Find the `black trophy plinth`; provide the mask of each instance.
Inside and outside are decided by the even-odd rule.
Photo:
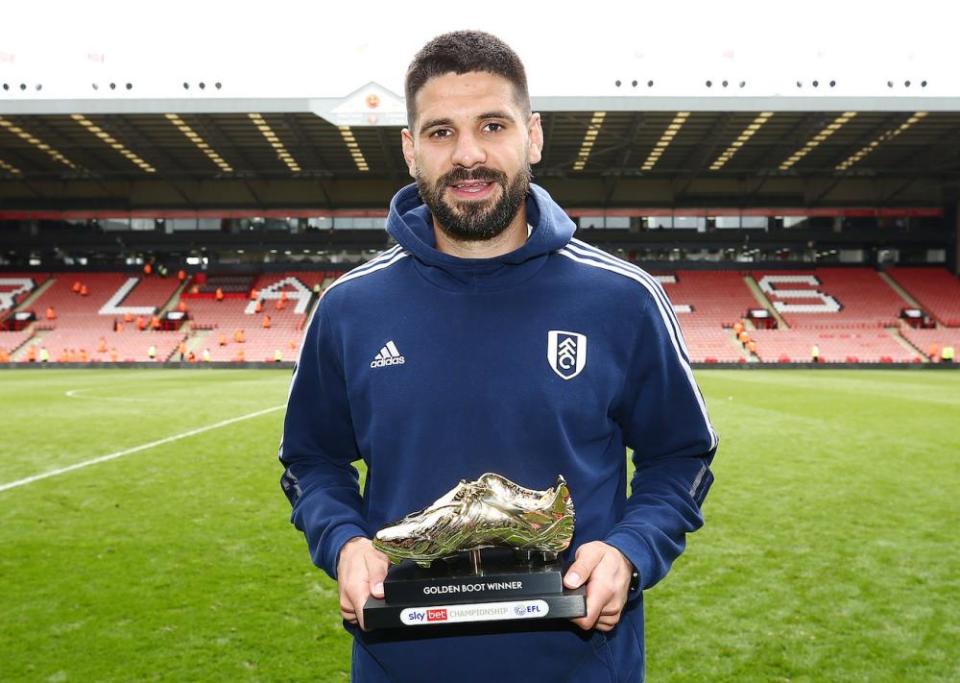
[[[384,583],[384,600],[370,598],[364,606],[364,621],[367,629],[400,628],[459,623],[535,619],[568,619],[586,615],[585,589],[567,590],[562,585],[563,568],[558,560],[545,561],[532,552],[532,557],[521,557],[511,549],[489,548],[461,554],[451,559],[434,561],[429,568],[423,568],[410,561],[391,567]]]

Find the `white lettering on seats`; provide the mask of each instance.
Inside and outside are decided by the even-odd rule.
[[[816,289],[821,283],[814,275],[765,275],[758,283],[762,291],[766,294],[777,311],[783,313],[838,313],[841,307],[838,301],[829,295]],[[780,299],[816,299],[820,303],[789,303],[782,301],[776,301],[771,297],[776,297]],[[780,289],[775,286],[782,284],[791,285],[804,284],[809,285],[812,289]]]
[[[127,280],[111,297],[103,307],[99,310],[98,314],[111,316],[122,315],[128,313],[135,315],[151,315],[157,310],[155,306],[120,306],[119,304],[126,298],[139,282],[140,278],[132,277]]]
[[[30,292],[35,287],[31,278],[0,278],[0,295],[0,311],[4,311],[12,308],[15,304],[15,299],[18,295]],[[6,289],[11,286],[13,289]]]
[[[262,301],[281,299],[285,287],[292,287],[296,291],[286,291],[287,298],[298,301],[293,311],[297,314],[304,314],[309,303],[312,293],[298,278],[291,276],[278,281],[260,290],[259,296]],[[250,301],[244,312],[248,315],[256,314],[256,301]]]
[[[672,275],[656,275],[655,278],[661,285],[676,284],[676,276]],[[693,309],[691,305],[687,304],[676,304],[671,302],[674,313],[692,313]]]

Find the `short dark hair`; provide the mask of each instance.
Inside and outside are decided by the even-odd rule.
[[[431,78],[451,73],[459,75],[472,72],[485,72],[501,76],[511,82],[514,87],[517,101],[523,111],[529,115],[531,108],[524,66],[515,52],[496,36],[480,31],[455,31],[435,37],[416,54],[407,71],[405,82],[405,91],[408,125],[412,125],[416,115],[415,99],[417,94]]]

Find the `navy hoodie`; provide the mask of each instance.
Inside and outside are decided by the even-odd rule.
[[[462,259],[436,250],[431,217],[412,184],[399,191],[391,203],[387,229],[399,244],[338,279],[323,295],[307,331],[290,390],[280,457],[285,469],[281,484],[293,507],[292,521],[305,535],[313,562],[335,579],[339,548],[353,536],[371,537],[381,527],[433,502],[460,481],[492,470],[528,488],[545,489],[561,474],[568,480],[576,512],[575,536],[564,559],[571,562],[578,545],[600,539],[620,549],[638,571],[642,589],[660,580],[683,549],[685,534],[702,526],[700,506],[713,478],[708,467],[717,446],[673,310],[658,282],[642,270],[572,238],[575,225],[543,189],[533,184],[525,205],[532,232],[523,247],[491,259]],[[363,633],[354,626],[353,678],[358,681],[642,681],[644,669],[642,593],[632,593],[618,626],[610,633],[584,632],[567,621],[505,623]],[[625,446],[634,448],[635,473],[627,493]],[[354,462],[362,459],[368,469],[361,497]]]

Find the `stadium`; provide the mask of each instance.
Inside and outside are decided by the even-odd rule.
[[[577,225],[576,238],[651,273],[668,293],[721,444],[704,527],[664,581],[647,593],[647,681],[960,681],[960,556],[952,534],[957,511],[960,387],[960,78],[948,67],[958,56],[945,26],[925,23],[922,7],[873,19],[893,49],[847,32],[859,9],[829,28],[812,16],[795,19],[809,42],[784,47],[785,18],[743,26],[731,15],[759,11],[755,3],[722,3],[702,9],[705,25],[694,30],[664,7],[630,16],[691,37],[685,60],[674,60],[672,39],[593,19],[587,36],[574,18],[557,18],[559,27],[579,36],[578,50],[562,50],[525,30],[542,9],[521,9],[513,20],[430,17],[402,40],[389,31],[404,20],[398,8],[376,7],[384,26],[357,27],[357,18],[281,3],[270,20],[236,9],[238,37],[283,25],[291,37],[287,53],[267,56],[232,44],[213,51],[205,33],[217,21],[209,8],[186,30],[175,19],[188,5],[171,4],[155,30],[188,31],[182,50],[146,50],[116,36],[130,16],[94,24],[80,9],[61,7],[66,24],[92,26],[85,40],[65,34],[47,50],[35,43],[42,10],[23,8],[0,31],[0,397],[6,417],[0,460],[0,681],[348,680],[351,637],[341,628],[336,583],[312,566],[278,485],[277,451],[290,379],[310,319],[328,286],[395,243],[384,229],[391,197],[411,181],[399,141],[406,122],[402,70],[422,42],[463,22],[501,35],[527,61],[534,110],[542,116],[545,145],[533,175]],[[328,28],[323,50],[310,46],[306,24]],[[385,345],[381,365],[403,361]],[[95,2],[98,17],[118,8]],[[304,28],[287,24],[304,11]]]

